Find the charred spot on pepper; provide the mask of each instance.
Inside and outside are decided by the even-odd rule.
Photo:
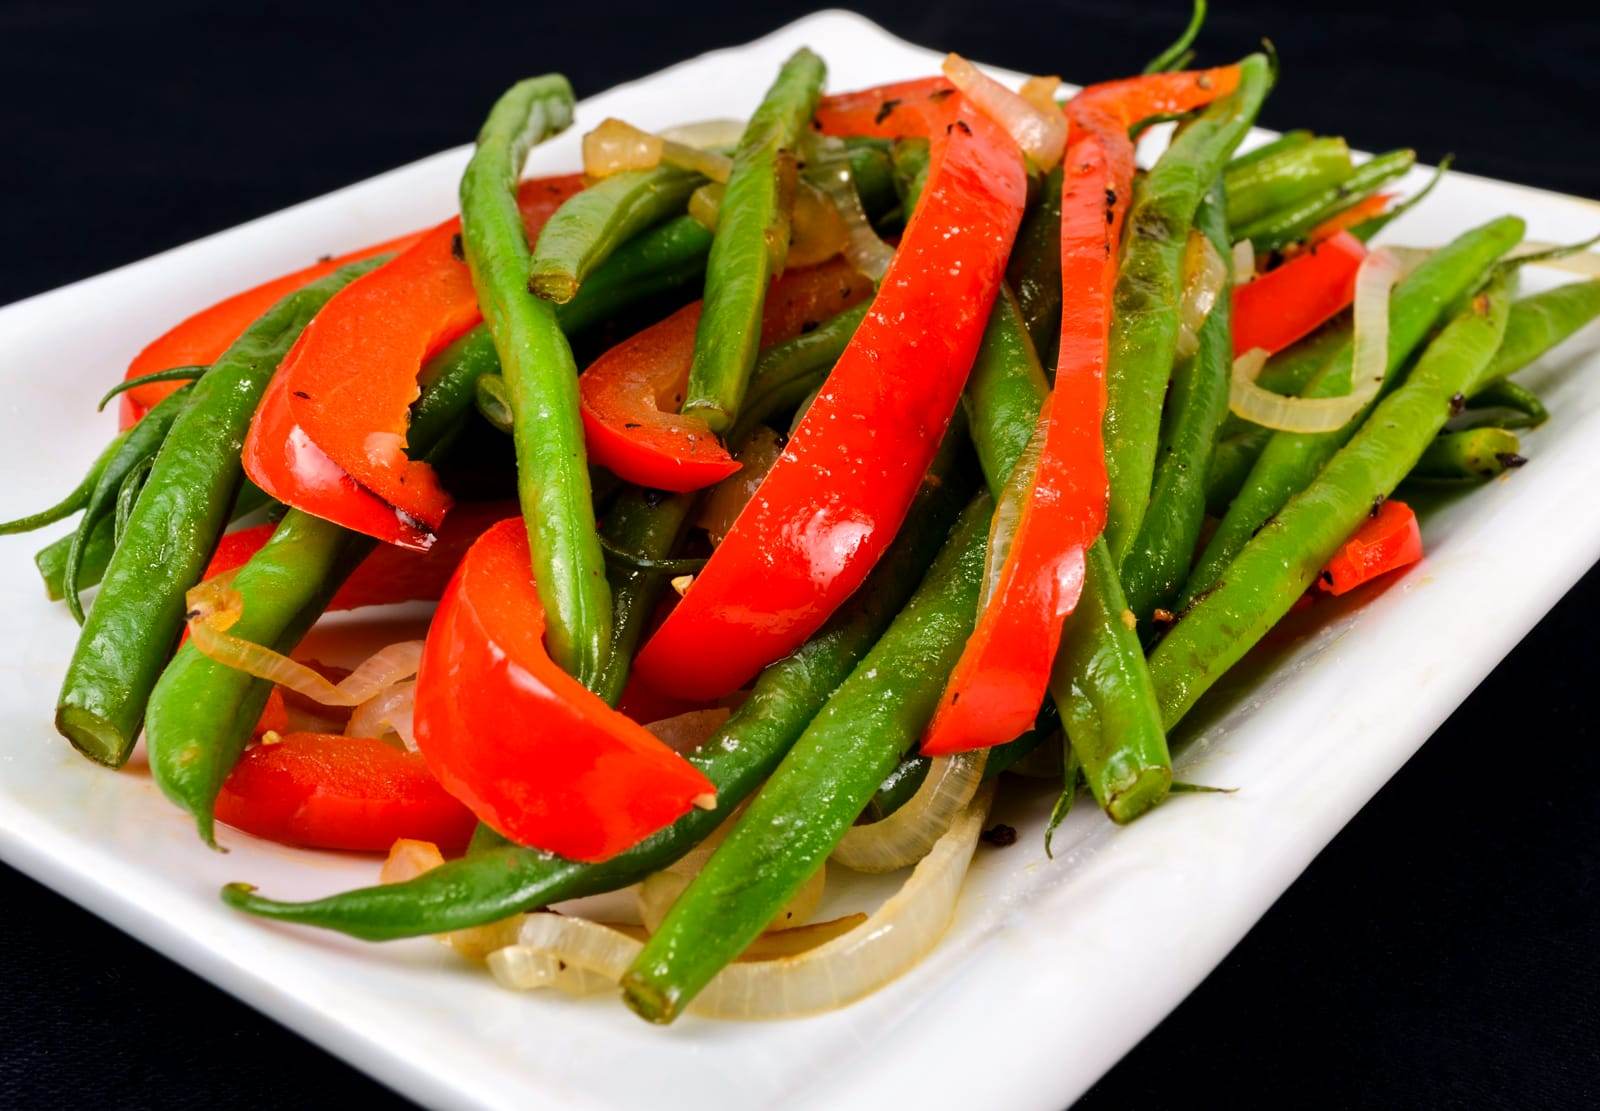
[[[465,262],[464,244],[461,233],[457,232],[452,236],[450,244],[450,250],[452,258],[459,262]]]
[[[635,429],[643,427],[641,423],[635,422],[625,422],[623,427],[626,429]]]
[[[897,98],[891,98],[884,101],[880,106],[874,117],[874,125],[882,125],[902,102]]]
[[[310,400],[312,395],[303,390],[296,389],[292,391],[294,397],[304,400]]]
[[[940,102],[954,94],[954,88],[940,88],[929,93],[927,99],[936,102]]]

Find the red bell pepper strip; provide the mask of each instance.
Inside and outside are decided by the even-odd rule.
[[[322,261],[227,298],[183,320],[147,345],[130,364],[125,376],[130,379],[174,367],[209,364],[215,361],[251,323],[287,294],[350,263],[382,253],[405,251],[424,233],[416,232]],[[131,389],[120,396],[119,423],[123,430],[133,425],[158,401],[184,384],[176,381],[152,383]]]
[[[1127,130],[1142,117],[1191,109],[1228,92],[1237,82],[1236,68],[1226,70],[1155,75],[1089,88],[1068,104],[1069,143],[1063,162],[1061,233],[1063,312],[1055,387],[1040,415],[1045,437],[1032,481],[995,584],[945,688],[923,740],[922,752],[936,756],[1005,743],[1032,726],[1045,692],[1065,621],[1077,604],[1084,581],[1087,549],[1104,527],[1108,490],[1102,432],[1106,396],[1105,377],[1120,237],[1133,183],[1134,149]]]
[[[899,527],[960,397],[995,298],[1026,198],[1023,165],[1019,147],[1003,129],[955,93],[938,103],[928,184],[866,317],[776,463],[689,590],[636,659],[641,678],[665,693],[687,698],[717,698],[739,687],[768,663],[796,649],[859,586]]]
[[[910,80],[822,98],[814,117],[814,125],[825,134],[838,137],[867,136],[891,139],[907,136],[928,137],[934,132],[930,122],[942,112],[941,102],[955,93],[954,87],[947,78],[941,76]]]
[[[476,823],[471,811],[449,795],[430,774],[422,758],[375,739],[311,733],[292,733],[246,750],[216,798],[216,816],[220,821],[251,834],[291,846],[382,853],[399,837],[432,841],[446,851],[464,850]]]
[[[481,317],[466,266],[452,252],[459,219],[429,231],[409,251],[343,289],[304,331],[273,378],[253,420],[243,451],[245,471],[254,482],[277,500],[393,545],[427,549],[449,503],[427,463],[408,461],[401,450],[409,405],[417,394],[416,377],[426,357],[480,321]],[[584,186],[581,175],[525,181],[519,189],[519,204],[529,236],[534,236],[561,203]]]
[[[1380,576],[1419,561],[1424,554],[1419,525],[1413,510],[1403,502],[1388,499],[1334,555],[1317,578],[1317,585],[1322,591],[1335,595],[1341,595]]]
[[[1396,194],[1376,193],[1361,200],[1343,211],[1336,214],[1314,228],[1307,235],[1307,241],[1313,244],[1382,214],[1387,211]]]
[[[1233,306],[1233,340],[1235,357],[1257,348],[1275,355],[1351,305],[1354,295],[1356,275],[1367,254],[1364,244],[1348,232],[1339,232],[1327,239],[1315,243],[1274,269],[1234,289]]]
[[[580,380],[583,423],[590,459],[629,481],[654,489],[685,492],[711,485],[736,472],[740,466],[702,419],[678,414],[691,366],[701,304],[697,301],[607,351],[586,370]],[[872,283],[841,258],[815,267],[788,272],[774,284],[764,304],[762,346],[782,342],[871,295]]]
[[[620,853],[714,796],[715,787],[702,773],[637,724],[606,705],[553,662],[543,643],[545,620],[533,582],[526,530],[515,516],[492,527],[473,546],[449,585],[429,630],[419,672],[414,719],[417,744],[438,780],[487,824],[514,841],[579,860],[599,861]]]
[[[389,545],[378,546],[362,561],[329,602],[329,612],[415,601],[437,601],[464,555],[489,526],[518,512],[515,501],[461,503],[455,508],[440,531],[437,542],[424,553]],[[225,534],[203,576],[206,580],[241,566],[266,544],[276,526],[270,522]]]

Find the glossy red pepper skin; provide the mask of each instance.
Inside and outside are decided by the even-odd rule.
[[[284,296],[348,264],[378,254],[405,251],[424,233],[416,232],[317,263],[236,294],[185,319],[148,344],[130,364],[125,376],[130,379],[174,367],[210,365],[262,314]],[[119,397],[119,425],[124,429],[132,426],[157,402],[184,384],[176,381],[152,383],[129,390]]]
[[[860,584],[897,531],[958,402],[998,289],[1025,200],[1023,161],[1015,143],[999,126],[955,95],[937,102],[949,123],[935,127],[928,183],[871,308],[778,460],[686,594],[639,655],[636,665],[643,680],[665,693],[687,698],[715,698],[738,688],[765,666],[801,645]]]
[[[326,609],[336,611],[416,601],[437,601],[465,554],[488,527],[518,512],[515,501],[461,503],[457,505],[438,534],[437,542],[425,553],[389,545],[377,546],[359,565],[332,598]],[[207,579],[242,566],[267,542],[276,526],[268,523],[228,533],[222,539],[203,577]]]
[[[1384,502],[1375,514],[1332,557],[1317,579],[1318,588],[1328,594],[1341,595],[1385,574],[1419,561],[1424,554],[1419,525],[1415,514],[1407,504],[1390,499]]]
[[[838,137],[865,136],[892,139],[905,136],[930,137],[934,131],[932,123],[946,114],[942,103],[955,93],[954,86],[943,76],[924,78],[878,86],[868,89],[826,96],[821,100],[814,117],[814,125],[825,134]]]
[[[555,664],[543,645],[544,615],[533,583],[527,537],[521,520],[513,517],[490,528],[470,550],[445,593],[429,631],[419,673],[414,721],[418,746],[439,781],[482,820],[511,840],[578,860],[597,861],[616,855],[680,817],[697,801],[713,799],[715,788],[705,776],[639,725],[609,707]]]
[[[1308,247],[1276,268],[1234,289],[1233,302],[1233,336],[1235,357],[1257,348],[1275,354],[1307,335],[1352,304],[1357,273],[1367,253],[1364,243],[1348,232],[1342,230]]]
[[[342,290],[304,331],[269,384],[242,449],[245,469],[251,480],[279,501],[390,544],[421,550],[429,547],[450,503],[427,464],[406,460],[401,447],[408,407],[416,395],[416,377],[425,358],[482,320],[465,264],[453,256],[458,219],[428,231],[410,250]],[[519,204],[529,236],[534,236],[559,205],[584,185],[581,175],[525,181],[519,189]]]
[[[246,751],[222,787],[216,802],[216,819],[248,833],[290,846],[362,852],[384,852],[400,837],[431,841],[447,852],[464,850],[476,823],[471,811],[444,791],[428,771],[421,757],[376,739],[293,732]]]
[[[1089,88],[1068,104],[1069,142],[1063,161],[1061,240],[1063,310],[1055,387],[1040,415],[1044,438],[1032,481],[993,588],[945,688],[921,745],[924,754],[941,755],[1005,743],[1032,727],[1045,694],[1064,625],[1083,589],[1087,549],[1104,528],[1108,490],[1102,431],[1106,397],[1105,378],[1120,238],[1133,184],[1134,148],[1127,129],[1144,116],[1192,109],[1228,92],[1238,81],[1233,67],[1216,72],[1161,74]]]
[[[581,375],[580,388],[585,437],[590,459],[628,481],[653,489],[686,492],[709,486],[738,471],[739,465],[701,418],[679,414],[693,358],[695,336],[702,304],[695,302],[608,350]],[[787,272],[773,284],[764,303],[761,345],[783,342],[872,295],[872,283],[841,258],[813,267]]]

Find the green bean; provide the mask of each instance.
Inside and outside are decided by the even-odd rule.
[[[931,152],[928,140],[921,138],[904,138],[893,141],[890,155],[895,185],[900,196],[903,210],[909,220],[925,186],[930,166]]]
[[[151,409],[142,420],[118,440],[119,448],[106,462],[86,503],[77,529],[69,540],[62,574],[64,593],[69,611],[81,626],[86,620],[80,599],[82,560],[90,540],[103,521],[111,521],[110,550],[114,551],[121,538],[113,517],[120,494],[129,476],[154,459],[174,423],[189,405],[191,387],[184,387],[170,394]]]
[[[775,415],[798,404],[819,384],[842,354],[870,307],[870,302],[864,302],[830,318],[811,331],[762,351],[752,374],[751,384],[735,424],[727,436],[730,443],[741,443],[758,424],[766,423]]]
[[[888,141],[866,137],[852,137],[845,140],[853,182],[864,210],[875,219],[882,220],[900,203],[889,152],[891,145]]]
[[[703,310],[697,331],[694,357],[681,412],[702,417],[715,433],[725,433],[734,422],[758,353],[762,308],[769,283],[782,270],[788,251],[796,148],[815,111],[826,71],[821,59],[803,47],[784,64],[771,88],[750,119],[735,152],[708,261]]]
[[[555,662],[590,687],[603,675],[609,655],[611,601],[595,524],[579,407],[576,364],[552,307],[527,289],[530,254],[515,200],[516,184],[531,146],[571,124],[573,100],[565,77],[549,75],[522,81],[505,93],[491,110],[461,183],[462,233],[466,257],[485,320],[497,351],[513,414],[519,497],[529,537],[534,582],[547,618],[545,640]]]
[[[1237,155],[1228,163],[1225,172],[1230,173],[1239,171],[1255,163],[1311,141],[1314,137],[1311,131],[1302,129],[1287,132],[1260,146]]]
[[[212,660],[185,643],[165,669],[150,696],[146,733],[153,776],[166,794],[193,816],[202,839],[214,845],[214,803],[218,790],[237,761],[273,685]],[[296,509],[284,515],[265,546],[239,570],[232,584],[243,599],[242,614],[230,634],[288,654],[317,619],[348,574],[375,545],[371,539]],[[419,376],[422,393],[412,409],[407,433],[412,455],[438,460],[473,403],[475,380],[495,365],[494,347],[485,333],[474,331],[460,338],[431,359]]]
[[[161,370],[122,380],[115,385],[103,395],[96,406],[96,412],[103,411],[110,400],[129,390],[156,383],[176,381],[192,381],[202,376],[208,368],[202,365],[188,365]]]
[[[98,584],[114,550],[112,520],[103,516],[82,544],[77,577],[80,590]],[[35,554],[34,561],[49,600],[58,602],[66,597],[66,567],[74,535],[69,534],[47,545]],[[230,515],[230,523],[259,510],[271,500],[248,480],[240,491]]]
[[[1540,399],[1533,391],[1522,385],[1509,379],[1498,379],[1479,390],[1468,399],[1467,410],[1469,414],[1482,410],[1506,409],[1517,415],[1516,423],[1500,422],[1503,428],[1536,428],[1549,419],[1549,412]]]
[[[38,512],[0,524],[0,535],[11,535],[29,532],[64,519],[86,507],[106,466],[119,452],[127,436],[127,431],[118,434],[96,459],[78,486],[52,506]]]
[[[1281,432],[1273,433],[1194,568],[1180,604],[1186,605],[1217,582],[1230,563],[1262,525],[1315,476],[1320,467],[1352,436],[1371,405],[1337,432],[1308,434]],[[1473,287],[1495,260],[1520,241],[1524,223],[1515,217],[1503,217],[1468,232],[1434,254],[1394,287],[1390,300],[1386,388],[1392,388],[1394,378],[1449,305]],[[1313,378],[1304,392],[1305,396],[1329,398],[1349,392],[1352,358],[1348,345]]]
[[[68,668],[57,704],[56,727],[87,757],[114,767],[124,763],[136,740],[148,697],[182,629],[185,592],[199,580],[224,526],[243,477],[239,451],[257,403],[277,365],[306,324],[339,288],[385,261],[382,257],[348,266],[283,298],[245,331],[190,390],[189,401],[166,435],[147,483],[115,551]]]
[[[698,498],[691,494],[671,495],[629,486],[618,498],[607,515],[602,539],[648,560],[662,560],[672,552],[686,529]],[[608,570],[613,599],[613,619],[610,662],[595,689],[602,699],[613,705],[621,696],[638,643],[660,597],[662,579],[659,573],[613,564]]]
[[[691,217],[680,216],[648,230],[619,246],[614,253],[583,282],[573,300],[555,307],[557,322],[570,337],[612,317],[621,306],[686,288],[703,274],[713,236]]]
[[[1228,203],[1227,218],[1230,227],[1243,227],[1272,213],[1278,212],[1314,194],[1321,194],[1347,180],[1355,171],[1344,139],[1327,137],[1311,140],[1255,161],[1239,169],[1230,168],[1225,176]]]
[[[921,584],[879,640],[832,695],[670,911],[622,979],[624,1001],[641,1016],[659,1023],[671,1022],[714,975],[750,943],[805,880],[817,870],[924,728],[972,626],[982,574],[992,499],[985,492],[970,502]]]
[[[690,195],[704,180],[700,175],[664,164],[651,170],[624,172],[608,177],[570,197],[551,216],[539,234],[531,262],[529,280],[533,292],[551,302],[570,302],[587,276],[619,246],[647,228],[683,211]]]
[[[1148,502],[1155,464],[1161,411],[1176,347],[1184,249],[1195,211],[1234,147],[1248,131],[1269,86],[1269,67],[1265,57],[1253,54],[1241,63],[1239,85],[1231,95],[1213,103],[1196,119],[1180,131],[1150,172],[1137,184],[1126,222],[1127,240],[1114,294],[1114,313],[1109,349],[1105,427],[1110,495],[1105,533],[1112,556],[1120,562],[1136,539]]]
[[[1360,165],[1341,183],[1250,222],[1232,228],[1236,240],[1250,240],[1258,252],[1278,250],[1301,239],[1314,228],[1354,205],[1388,182],[1404,175],[1415,162],[1415,151],[1404,149],[1377,155]]]
[[[925,781],[932,759],[919,755],[911,755],[902,759],[901,763],[881,783],[864,809],[862,814],[871,821],[881,821],[902,807],[915,795]]]
[[[1170,752],[1134,617],[1124,596],[1111,553],[1102,538],[1089,548],[1084,588],[1073,614],[1068,618],[1050,684],[1074,753],[1081,760],[1084,775],[1099,806],[1117,823],[1128,823],[1165,799],[1172,780]]]
[[[1520,442],[1515,433],[1500,427],[1482,427],[1473,429],[1441,433],[1430,443],[1410,473],[1408,479],[1455,482],[1478,482],[1499,476],[1507,469],[1521,466],[1527,461],[1520,453]]]
[[[688,757],[717,786],[717,808],[710,811],[695,810],[631,849],[602,864],[582,864],[536,850],[486,841],[484,849],[404,883],[368,887],[304,903],[277,902],[255,894],[244,884],[224,888],[223,900],[233,906],[266,917],[332,929],[370,940],[386,940],[476,926],[543,905],[626,886],[678,859],[719,825],[767,777],[835,689],[867,653],[905,601],[944,540],[971,487],[966,468],[957,465],[962,435],[948,438],[898,536],[864,585],[804,647],[763,671],[749,697],[721,728]]]
[[[1203,26],[1207,13],[1207,0],[1194,0],[1192,14],[1189,22],[1179,37],[1146,65],[1142,72],[1146,74],[1162,73],[1184,68],[1187,59],[1193,53],[1190,49]]]
[[[142,491],[154,460],[153,456],[141,460],[124,478],[117,490],[113,519],[113,544],[120,544],[126,531],[127,524],[138,496]]]
[[[1102,537],[1087,552],[1085,583],[1075,614],[1066,624],[1050,688],[1073,749],[1080,752],[1096,798],[1115,820],[1128,821],[1161,800],[1170,779],[1170,759],[1140,641],[1124,617],[1128,612],[1114,563]],[[991,492],[999,497],[1033,432],[1048,387],[1008,293],[997,304],[969,379],[964,399],[982,469]]]
[[[1219,432],[1217,444],[1206,470],[1206,495],[1207,513],[1220,518],[1241,489],[1252,468],[1273,434],[1272,430],[1229,413],[1225,417]],[[1349,314],[1343,314],[1331,323],[1269,360],[1257,380],[1263,387],[1287,395],[1297,395],[1326,364],[1349,345],[1351,333]]]
[[[1291,608],[1327,561],[1367,517],[1376,498],[1387,496],[1416,464],[1450,415],[1454,398],[1472,384],[1492,356],[1506,325],[1509,275],[1503,273],[1432,341],[1405,382],[1383,399],[1361,427],[1302,492],[1298,493],[1241,551],[1222,580],[1179,619],[1156,648],[1150,660],[1163,718],[1169,728]]]
[[[1062,170],[1059,164],[1047,177],[1040,197],[1020,229],[1007,268],[1007,279],[1015,293],[1029,336],[1043,366],[1053,367],[1058,343],[1062,308],[1060,241]]]
[[[1415,208],[1429,196],[1443,179],[1452,165],[1455,156],[1447,154],[1440,161],[1433,174],[1423,188],[1388,211],[1359,222],[1349,228],[1350,233],[1364,242],[1369,241],[1380,231]]]
[[[1583,327],[1600,316],[1600,280],[1588,279],[1563,285],[1517,300],[1513,304],[1501,347],[1475,387],[1477,391],[1524,368]]]
[[[222,784],[237,761],[273,685],[213,660],[186,642],[159,678],[150,697],[145,733],[153,777],[168,798],[191,814],[204,843],[214,846],[214,803]],[[276,527],[268,541],[239,571],[231,585],[245,598],[243,612],[229,634],[285,652],[289,652],[324,610],[333,593],[376,542],[299,510],[291,510]]]
[[[1230,283],[1225,285],[1199,331],[1197,351],[1175,369],[1163,419],[1161,442],[1150,501],[1139,535],[1121,565],[1121,580],[1129,607],[1140,622],[1148,624],[1156,608],[1171,606],[1186,579],[1205,516],[1206,472],[1220,426],[1227,409],[1233,355]],[[1230,253],[1220,182],[1201,204],[1195,223],[1226,260]]]

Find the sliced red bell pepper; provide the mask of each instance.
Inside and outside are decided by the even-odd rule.
[[[639,655],[636,666],[646,682],[666,693],[687,698],[717,698],[739,687],[768,663],[796,649],[859,586],[899,527],[958,401],[998,289],[1026,197],[1022,157],[1010,135],[956,93],[939,102],[945,123],[935,120],[929,184],[865,318],[782,454],[687,593]]]
[[[1156,75],[1089,88],[1068,104],[1069,144],[1064,158],[1061,227],[1063,308],[1057,373],[1053,392],[1041,412],[1045,441],[995,585],[943,693],[922,743],[923,753],[939,755],[1005,743],[1031,727],[1044,696],[1065,620],[1076,606],[1083,585],[1087,550],[1104,527],[1108,491],[1102,434],[1106,368],[1120,237],[1133,183],[1134,149],[1127,130],[1143,116],[1192,109],[1231,90],[1238,79],[1233,67],[1224,70]]]
[[[586,370],[580,380],[583,419],[590,458],[626,480],[654,489],[686,492],[710,485],[738,471],[739,465],[702,419],[678,414],[691,366],[701,304],[698,300],[607,351]],[[872,283],[841,258],[814,267],[787,272],[770,289],[764,305],[762,346],[782,342],[871,295]]]
[[[333,597],[326,609],[336,611],[416,601],[437,601],[468,549],[489,526],[519,512],[515,501],[467,502],[457,505],[438,534],[438,541],[424,553],[391,545],[379,546],[361,562]],[[202,578],[208,579],[243,565],[263,547],[276,527],[268,523],[229,533],[222,538]]]
[[[577,860],[604,861],[714,797],[715,787],[699,770],[583,687],[551,659],[543,643],[545,620],[533,582],[526,529],[515,516],[489,529],[471,549],[445,593],[429,631],[419,671],[414,722],[418,746],[440,783],[489,825],[512,840]]]
[[[453,244],[460,220],[452,220],[429,232],[407,252],[341,290],[304,331],[269,384],[242,450],[246,473],[261,488],[281,502],[392,544],[426,550],[449,504],[427,464],[407,460],[402,449],[409,404],[417,395],[416,377],[426,357],[482,319],[464,262],[454,257]],[[528,235],[533,238],[560,204],[584,186],[582,175],[525,181],[519,188],[519,203]]]
[[[132,361],[125,375],[128,379],[179,366],[208,365],[221,355],[251,323],[285,295],[350,263],[382,253],[405,251],[424,233],[417,232],[324,260],[227,298],[183,320],[147,345]],[[125,429],[137,422],[151,406],[183,385],[180,381],[151,383],[122,393],[119,408],[119,425]]]
[[[824,133],[833,136],[871,136],[890,139],[906,136],[928,137],[932,132],[931,120],[944,113],[940,103],[955,93],[954,87],[946,77],[938,76],[888,84],[867,89],[823,97],[814,116],[814,126]]]
[[[1419,561],[1424,556],[1419,524],[1413,510],[1403,502],[1388,499],[1334,555],[1318,576],[1317,585],[1320,590],[1335,595],[1341,595],[1385,574]]]
[[[1315,243],[1339,232],[1352,228],[1358,224],[1381,215],[1387,211],[1396,194],[1377,193],[1364,198],[1343,211],[1336,214],[1314,228],[1307,235],[1308,242]]]
[[[1356,275],[1367,254],[1364,244],[1349,233],[1341,231],[1322,241],[1314,243],[1279,266],[1233,290],[1233,340],[1235,357],[1257,348],[1275,355],[1351,305],[1354,295]]]
[[[251,834],[290,846],[383,853],[399,837],[432,841],[446,851],[464,850],[476,825],[472,813],[438,784],[421,758],[376,739],[312,733],[292,733],[247,750],[224,783],[215,805],[219,821]]]

